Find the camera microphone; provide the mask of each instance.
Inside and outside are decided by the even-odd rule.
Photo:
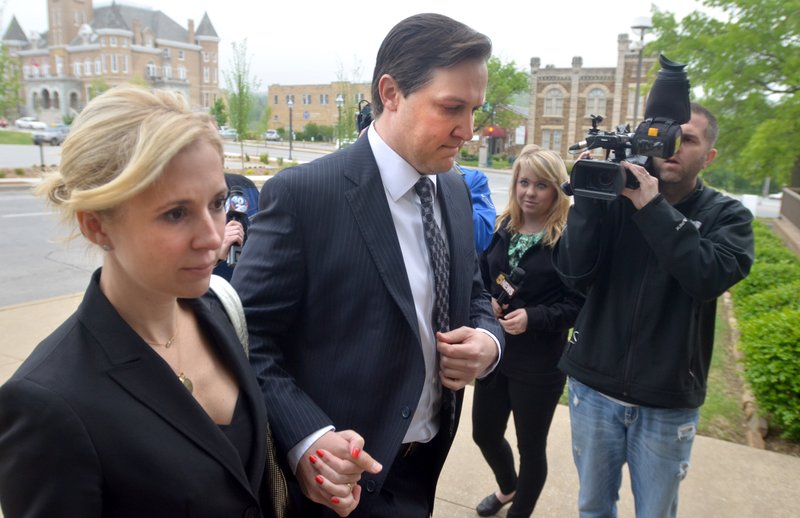
[[[571,151],[579,151],[587,147],[588,143],[586,140],[584,140],[577,143],[570,146],[569,146],[568,150]]]
[[[525,271],[521,268],[517,267],[512,270],[511,274],[507,276],[503,273],[501,273],[496,277],[495,282],[500,286],[502,290],[501,294],[497,298],[498,305],[508,304],[514,297],[519,289],[519,285],[525,275]]]
[[[231,187],[225,203],[226,217],[226,222],[237,221],[241,224],[245,232],[245,236],[241,245],[234,244],[230,247],[227,258],[227,264],[232,267],[238,262],[242,249],[243,244],[247,237],[248,207],[248,202],[241,187],[237,186]]]

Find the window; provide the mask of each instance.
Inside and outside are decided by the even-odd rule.
[[[187,69],[183,66],[182,65],[178,67],[178,75],[180,80],[186,80],[187,76]]]
[[[147,77],[152,78],[156,77],[156,68],[154,62],[151,61],[147,63],[146,68],[146,73]]]
[[[127,74],[129,71],[129,57],[128,55],[124,55],[123,64],[123,72]]]
[[[178,50],[178,60],[183,61],[185,58],[185,52],[182,50]]]
[[[312,104],[312,96],[309,94],[303,94],[302,97],[302,104],[304,105],[308,105]]]
[[[111,36],[110,39],[110,46],[113,47],[117,47],[117,39],[115,36]]]
[[[111,72],[113,73],[117,73],[118,71],[118,56],[117,54],[113,54],[112,56],[111,54]]]
[[[551,88],[545,93],[544,106],[544,116],[555,117],[561,117],[563,114],[563,94],[558,88]]]
[[[203,82],[205,83],[209,83],[210,79],[209,68],[207,67],[203,67]]]
[[[100,76],[103,72],[103,62],[101,58],[97,58],[95,61],[95,74]]]
[[[558,130],[544,129],[542,132],[542,148],[556,151],[560,152],[561,148],[561,143],[562,131]]]
[[[279,99],[278,95],[274,95],[273,102],[274,105],[278,105],[279,103]]]
[[[76,62],[74,63],[73,64],[73,75],[77,77],[81,77],[81,64],[80,62]]]
[[[167,64],[166,63],[163,67],[163,73],[164,79],[168,80],[172,78],[172,69],[171,65]]]
[[[210,107],[209,100],[209,92],[208,94],[207,92],[203,94],[203,105],[205,108],[209,108]]]
[[[320,94],[319,97],[321,106],[322,105],[327,105],[329,102],[329,95],[327,94]]]
[[[357,105],[360,101],[364,100],[364,96],[365,97],[363,93],[356,93],[354,97],[355,104]]]
[[[87,59],[84,62],[84,74],[88,76],[92,74],[92,65],[91,60]]]
[[[208,62],[209,60],[209,53],[206,51],[202,51],[202,58],[203,62]]]
[[[163,48],[162,51],[162,58],[165,59],[170,59],[170,49],[168,48]]]
[[[587,106],[586,104],[587,117],[589,114],[596,115],[607,116],[606,112],[606,99],[604,91],[598,87],[588,92],[587,97]]]

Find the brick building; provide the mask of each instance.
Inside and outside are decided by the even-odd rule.
[[[361,100],[371,100],[371,83],[354,83],[343,81],[338,81],[327,84],[305,85],[286,85],[274,84],[269,86],[268,93],[268,106],[271,111],[269,128],[289,128],[289,106],[288,101],[292,99],[292,126],[294,131],[303,131],[307,123],[314,123],[320,126],[330,126],[337,127],[339,119],[339,106],[336,99],[341,98],[341,112],[343,128],[353,128],[358,104]]]
[[[208,109],[220,95],[218,56],[219,38],[208,16],[204,14],[198,26],[189,18],[186,29],[159,10],[122,5],[117,3],[94,8],[92,0],[47,0],[48,30],[44,33],[27,35],[13,17],[3,37],[3,44],[19,62],[23,86],[24,114],[38,116],[41,120],[52,123],[59,121],[63,115],[78,113],[89,100],[93,84],[112,86],[128,82],[145,84],[151,87],[174,91],[184,96],[194,109]]]
[[[611,132],[617,125],[629,123],[634,129],[634,105],[638,60],[638,42],[633,44],[627,34],[619,34],[618,39],[618,50],[616,68],[584,68],[581,57],[573,57],[571,68],[555,68],[551,64],[542,68],[538,57],[532,58],[530,64],[530,101],[526,131],[526,142],[537,144],[545,148],[558,151],[565,159],[571,156],[567,152],[569,146],[584,139],[587,131],[591,126],[590,114],[601,115],[605,118],[599,128]],[[648,72],[655,62],[655,58],[644,57],[642,66],[641,81],[642,86],[646,85]],[[641,122],[646,97],[645,92],[640,92],[637,117]]]

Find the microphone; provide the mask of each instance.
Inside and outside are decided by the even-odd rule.
[[[501,272],[497,277],[495,281],[502,289],[502,292],[497,299],[498,304],[501,305],[508,304],[514,297],[518,291],[519,285],[525,275],[525,271],[521,268],[518,267],[513,269],[509,276]]]
[[[234,244],[230,247],[227,258],[227,265],[233,267],[238,262],[242,249],[243,244],[247,237],[248,207],[248,202],[241,187],[237,186],[231,187],[225,203],[226,215],[226,222],[237,221],[242,225],[245,231],[245,235],[241,245]]]
[[[579,151],[588,146],[588,142],[585,140],[569,146],[568,150],[571,151]]]

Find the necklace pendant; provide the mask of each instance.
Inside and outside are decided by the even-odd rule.
[[[183,384],[186,389],[191,393],[193,392],[193,385],[191,380],[181,372],[178,376],[179,381]]]

